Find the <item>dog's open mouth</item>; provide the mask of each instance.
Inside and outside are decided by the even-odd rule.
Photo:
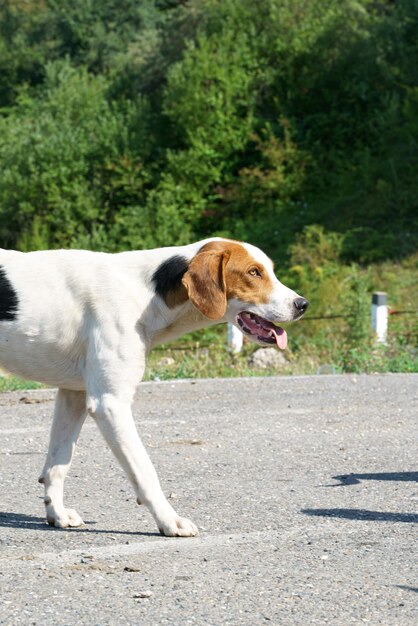
[[[287,333],[283,328],[275,326],[273,323],[253,313],[247,312],[243,312],[237,315],[237,321],[242,331],[248,335],[252,336],[261,342],[269,344],[276,344],[281,349],[285,349],[287,345]]]

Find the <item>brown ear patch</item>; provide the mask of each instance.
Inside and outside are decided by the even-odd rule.
[[[221,240],[208,243],[201,250],[201,252],[208,251],[223,253],[228,255],[227,262],[224,269],[224,275],[226,294],[226,299],[236,298],[244,302],[256,304],[265,304],[270,301],[273,284],[271,277],[265,266],[254,258],[242,244],[238,242]],[[256,268],[258,275],[254,276],[249,272]]]
[[[222,318],[226,311],[227,303],[225,273],[225,267],[229,258],[229,254],[226,250],[215,251],[209,250],[206,245],[190,262],[189,267],[182,280],[183,285],[186,287],[189,298],[196,308],[204,315],[212,320],[217,320]]]

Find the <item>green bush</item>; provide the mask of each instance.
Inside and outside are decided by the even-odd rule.
[[[0,171],[0,238],[4,247],[16,247],[23,250],[56,247],[76,246],[81,242],[87,247],[114,248],[117,242],[111,240],[112,229],[116,229],[124,217],[123,206],[129,201],[139,205],[143,199],[143,188],[147,181],[142,172],[139,147],[132,145],[131,124],[141,122],[138,109],[127,103],[122,106],[109,102],[106,96],[108,85],[104,77],[93,77],[84,70],[74,70],[66,61],[47,65],[47,79],[39,96],[35,97],[29,92],[22,92],[12,113],[0,120],[0,161],[3,165]],[[135,135],[141,135],[137,127]]]

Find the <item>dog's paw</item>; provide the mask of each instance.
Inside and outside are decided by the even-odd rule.
[[[172,537],[190,537],[198,535],[198,530],[196,526],[188,519],[177,516],[177,517],[169,521],[159,525],[159,529],[161,534],[165,536]]]
[[[49,525],[59,528],[74,528],[79,527],[84,525],[83,521],[79,514],[73,509],[63,509],[63,511],[58,514],[53,515],[49,514],[47,516],[47,521]]]

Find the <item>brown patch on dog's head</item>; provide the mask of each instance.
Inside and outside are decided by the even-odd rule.
[[[213,250],[205,245],[191,261],[188,270],[183,276],[182,283],[185,287],[189,298],[196,308],[204,315],[212,320],[217,320],[222,318],[226,311],[227,304],[225,274],[225,267],[229,259],[229,253],[225,250]]]
[[[269,301],[273,287],[272,281],[264,265],[256,260],[246,249],[243,245],[237,242],[223,240],[210,242],[202,247],[192,260],[182,279],[182,284],[186,287],[189,298],[196,308],[210,319],[215,320],[221,319],[225,315],[228,299],[237,298],[245,302],[257,304],[263,304]]]

